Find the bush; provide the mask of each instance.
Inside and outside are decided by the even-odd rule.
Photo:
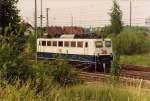
[[[4,79],[8,79],[10,81],[14,81],[14,79],[18,79],[18,78],[24,81],[25,81],[29,78],[33,77],[34,75],[34,71],[31,65],[27,59],[26,59],[24,55],[17,55],[16,56],[15,51],[11,50],[11,47],[9,48],[5,46],[5,48],[3,45],[3,49],[1,46],[0,49],[0,55],[1,53],[0,58],[0,77]]]
[[[51,73],[52,77],[52,81],[55,83],[59,84],[61,86],[65,86],[77,84],[79,82],[79,78],[78,73],[73,66],[69,64],[64,61],[58,62],[57,60],[56,63],[54,63],[52,71],[52,75]]]
[[[24,40],[25,40],[23,36],[19,34],[18,35],[14,35],[13,32],[9,35],[6,34],[9,32],[9,27],[6,28],[6,33],[4,35],[0,35],[0,75],[1,79],[8,79],[10,81],[15,82],[14,79],[18,79],[18,78],[24,81],[26,81],[26,80],[34,75],[33,69],[31,65],[27,59],[25,55],[22,54],[22,52],[24,44]]]
[[[150,40],[147,38],[146,37],[142,32],[138,31],[137,32],[132,30],[133,31],[128,30],[124,30],[124,31],[120,33],[117,37],[117,43],[116,41],[117,50],[120,54],[124,54],[129,55],[138,54],[145,53],[150,51]]]

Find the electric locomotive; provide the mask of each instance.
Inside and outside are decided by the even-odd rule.
[[[41,38],[37,39],[37,56],[39,59],[59,59],[55,56],[58,54],[63,58],[58,58],[61,59],[66,59],[67,61],[71,61],[85,63],[92,64],[97,66],[97,68],[103,68],[107,66],[105,65],[109,65],[110,66],[112,59],[112,43],[111,39],[100,39],[94,38],[90,39],[86,38],[87,39],[81,38],[74,38],[72,34],[72,36],[67,35],[66,37],[65,35],[60,38]],[[95,69],[95,66],[94,67]]]

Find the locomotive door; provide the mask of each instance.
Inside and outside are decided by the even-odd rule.
[[[88,55],[88,42],[85,42],[84,47],[84,55]]]

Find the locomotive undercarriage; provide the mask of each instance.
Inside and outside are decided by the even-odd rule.
[[[79,68],[81,71],[95,72],[109,73],[111,70],[111,61],[103,62],[95,62],[97,63],[86,62],[72,61],[71,61],[68,63],[75,65],[75,67]]]

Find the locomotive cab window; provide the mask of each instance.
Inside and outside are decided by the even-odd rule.
[[[111,41],[105,41],[105,46],[107,47],[111,47]]]
[[[46,41],[42,41],[42,46],[46,46]]]
[[[59,47],[63,47],[63,41],[59,41],[58,44]]]
[[[69,47],[69,41],[65,41],[64,44],[65,47]]]
[[[51,41],[47,41],[47,46],[51,46]]]
[[[57,46],[57,41],[53,41],[53,46],[57,47],[55,46]]]
[[[95,44],[96,48],[102,48],[103,46],[103,42],[101,41],[96,41]]]
[[[77,47],[82,48],[83,46],[83,42],[77,42]]]

